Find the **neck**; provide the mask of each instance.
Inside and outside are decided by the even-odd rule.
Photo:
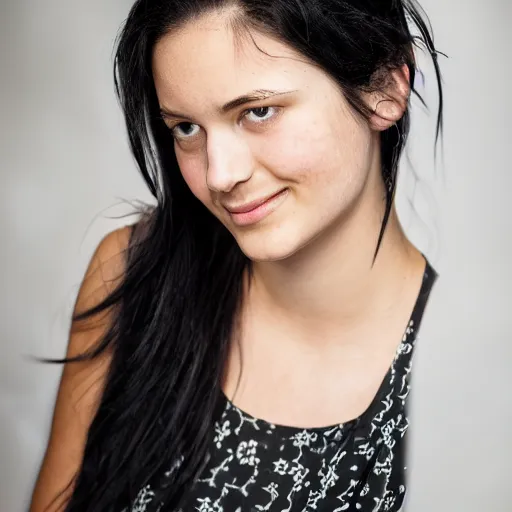
[[[331,233],[325,233],[291,257],[281,261],[254,263],[251,284],[248,293],[250,308],[264,315],[303,340],[318,340],[320,333],[326,340],[342,331],[351,331],[363,323],[385,314],[395,303],[400,301],[405,291],[416,278],[424,265],[424,258],[405,237],[393,207],[377,257],[373,262],[382,220],[382,213],[370,215],[369,209],[361,205],[353,210],[349,219],[344,219],[342,228],[333,228]]]

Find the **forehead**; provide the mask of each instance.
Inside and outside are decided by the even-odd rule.
[[[225,18],[218,15],[209,15],[190,22],[178,31],[168,33],[155,46],[153,54],[153,72],[157,93],[161,102],[172,103],[173,107],[188,108],[202,106],[206,103],[211,104],[222,104],[250,90],[275,88],[280,89],[291,87],[295,89],[307,84],[315,68],[305,59],[281,42],[255,31],[248,31],[242,36],[231,29]]]

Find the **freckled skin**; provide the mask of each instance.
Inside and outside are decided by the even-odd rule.
[[[180,32],[167,34],[156,46],[153,59],[153,72],[160,105],[187,115],[186,119],[166,120],[167,125],[184,127],[175,143],[177,158],[184,178],[193,193],[232,233],[246,255],[254,261],[273,261],[288,258],[322,234],[342,229],[347,216],[357,203],[374,212],[382,207],[382,189],[378,179],[369,180],[370,176],[379,176],[378,133],[354,113],[330,77],[280,42],[258,33],[252,33],[258,46],[276,59],[259,51],[249,38],[240,42],[243,52],[234,43],[234,36],[220,17],[210,16],[185,26]],[[241,204],[276,192],[284,188],[290,189],[287,198],[277,210],[257,224],[243,227],[235,225],[221,203]],[[295,92],[246,105],[226,114],[220,114],[217,107],[239,96],[258,89],[266,89]],[[245,109],[271,107],[269,121],[261,122],[252,114],[240,120]]]
[[[222,14],[208,15],[164,36],[156,45],[153,58],[155,86],[165,122],[173,132],[179,168],[192,192],[233,234],[243,252],[253,261],[250,286],[244,285],[238,331],[234,333],[224,373],[223,391],[230,397],[236,395],[236,405],[253,416],[284,425],[325,426],[356,417],[369,405],[393,357],[422,281],[425,260],[404,236],[393,208],[377,259],[373,261],[385,205],[385,192],[381,177],[380,134],[403,116],[410,91],[407,70],[392,70],[389,90],[364,95],[362,99],[375,114],[364,120],[352,110],[336,83],[328,75],[282,43],[255,31],[248,37],[236,39]],[[239,206],[285,189],[289,192],[278,208],[254,225],[238,226],[223,205]],[[258,90],[287,92],[222,112],[222,105]]]

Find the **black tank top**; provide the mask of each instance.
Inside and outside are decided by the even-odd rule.
[[[322,428],[299,428],[275,425],[248,415],[224,397],[220,416],[214,425],[207,464],[187,499],[182,512],[250,512],[254,511],[289,512],[332,511],[397,512],[403,505],[406,489],[405,444],[408,425],[406,402],[410,389],[410,375],[412,356],[425,306],[437,275],[427,260],[421,288],[406,329],[393,361],[377,393],[368,409],[359,417],[346,423]],[[161,507],[155,489],[148,485],[140,491],[131,508],[122,512],[168,512]]]

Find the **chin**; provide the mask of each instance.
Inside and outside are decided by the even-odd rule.
[[[296,254],[305,244],[303,240],[291,233],[285,234],[278,230],[271,233],[256,232],[249,234],[244,234],[235,236],[238,244],[243,253],[251,260],[255,262],[273,262],[286,260]]]
[[[276,250],[272,251],[247,251],[242,248],[242,250],[244,253],[251,261],[259,263],[268,262],[274,262],[281,261],[285,260],[290,257],[293,253]]]

